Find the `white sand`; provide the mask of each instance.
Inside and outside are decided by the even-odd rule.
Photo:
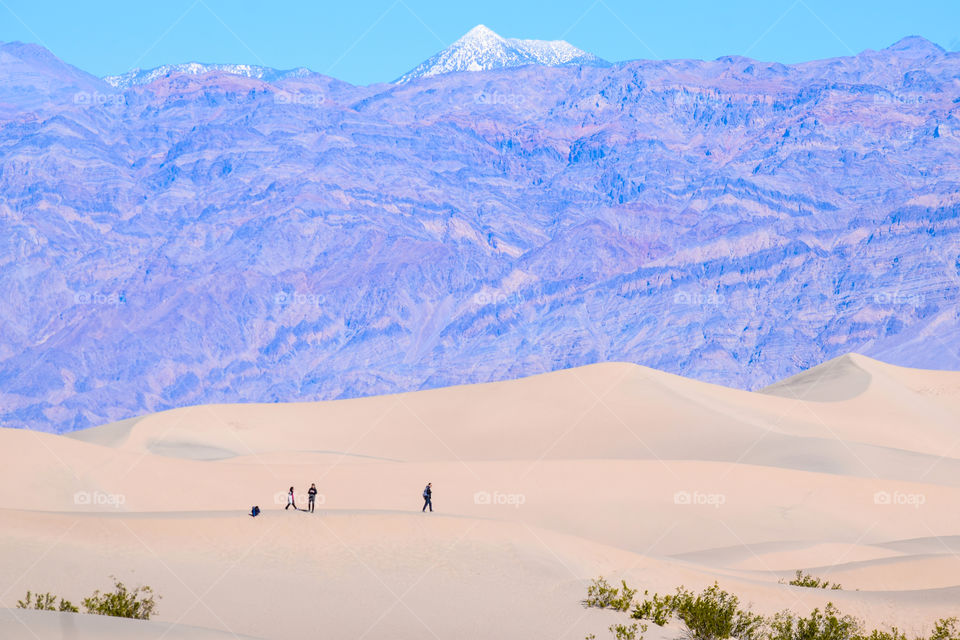
[[[0,607],[11,607],[28,590],[61,593],[76,602],[114,575],[130,584],[150,584],[162,597],[156,624],[100,633],[92,616],[73,615],[77,637],[217,637],[214,631],[266,638],[583,638],[587,632],[606,637],[606,626],[622,617],[579,607],[589,579],[601,574],[664,593],[681,584],[697,589],[717,581],[766,614],[788,607],[803,613],[830,600],[873,625],[896,625],[911,635],[929,632],[934,619],[960,613],[960,373],[900,369],[856,355],[838,359],[758,393],[736,391],[621,363],[597,365],[507,382],[327,403],[219,405],[173,410],[65,436],[0,430],[0,574],[6,577]],[[11,615],[0,615],[0,637],[56,637],[63,614]],[[309,482],[316,482],[323,497],[316,514],[283,512],[283,494],[292,483],[302,507]],[[810,590],[779,584],[799,568],[843,584],[844,591]],[[434,482],[436,513],[421,515],[420,492],[427,481]],[[265,511],[256,520],[243,514],[255,503]],[[649,632],[647,638],[671,637],[670,629]],[[122,496],[122,505],[101,504],[112,495]]]

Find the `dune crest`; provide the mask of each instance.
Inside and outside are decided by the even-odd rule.
[[[958,568],[960,460],[952,448],[960,437],[960,373],[903,369],[851,354],[752,394],[623,363],[598,364],[503,382],[332,402],[195,406],[148,415],[64,436],[16,430],[0,430],[0,530],[5,531],[0,564],[15,579],[0,606],[10,607],[28,588],[76,597],[104,585],[95,572],[150,585],[164,596],[157,621],[264,638],[314,637],[317,633],[366,638],[582,636],[602,632],[610,622],[603,612],[583,612],[578,603],[589,579],[601,574],[661,592],[706,586],[716,580],[767,614],[787,607],[803,613],[830,600],[873,625],[894,624],[909,633],[926,633],[935,618],[960,614]],[[782,584],[798,568],[844,584],[844,590],[826,593]],[[311,481],[320,489],[316,515],[283,510],[291,484],[300,507]],[[421,514],[420,489],[432,481],[436,513]],[[24,624],[0,614],[0,633],[19,633]],[[45,630],[52,622],[32,614],[26,625]],[[257,519],[244,515],[253,503],[264,509]]]

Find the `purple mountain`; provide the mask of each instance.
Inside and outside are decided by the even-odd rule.
[[[757,388],[848,351],[857,351],[898,364],[960,369],[960,55],[910,37],[885,50],[791,66],[730,56],[714,61],[639,61],[610,65],[527,65],[488,71],[442,73],[397,84],[358,87],[313,73],[232,73],[228,66],[198,73],[169,71],[118,88],[69,66],[38,46],[0,45],[0,416],[3,425],[62,432],[180,405],[225,401],[285,401],[347,397],[507,378],[599,361],[626,360],[724,385]]]

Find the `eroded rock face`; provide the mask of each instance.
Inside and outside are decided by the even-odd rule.
[[[960,280],[960,57],[915,38],[882,51],[791,66],[747,60],[633,62],[606,67],[535,67],[440,75],[403,84],[357,87],[308,72],[266,80],[228,73],[172,74],[121,91],[58,60],[40,47],[0,46],[0,416],[3,425],[63,431],[181,405],[225,401],[284,401],[346,397],[507,378],[598,361],[626,360],[721,384],[754,389],[850,350],[913,367],[958,368]]]

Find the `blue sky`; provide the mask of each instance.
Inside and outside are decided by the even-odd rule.
[[[842,55],[886,46],[907,35],[921,35],[950,50],[960,49],[960,0],[858,2],[851,0],[734,0],[726,2],[681,0],[580,0],[576,1],[504,0],[357,0],[349,2],[282,0],[165,0],[161,2],[106,0],[47,2],[40,0],[0,0],[0,41],[29,41],[44,45],[66,61],[98,76],[185,61],[251,63],[280,68],[303,66],[358,84],[392,80],[450,43],[479,22],[507,37],[562,39],[611,61],[641,58],[713,58],[730,53],[786,63]]]

